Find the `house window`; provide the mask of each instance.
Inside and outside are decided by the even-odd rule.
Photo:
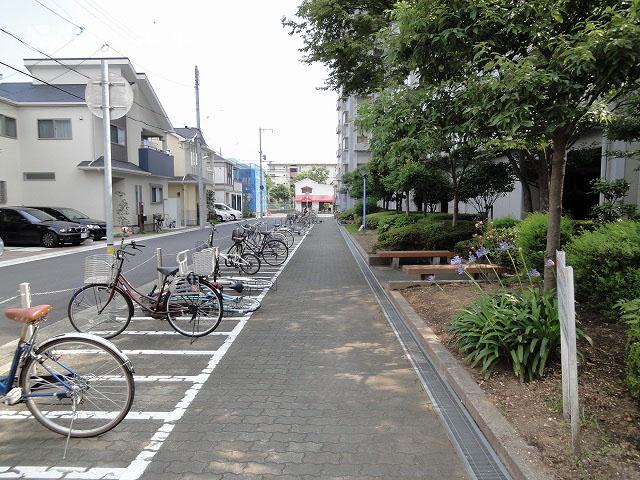
[[[7,188],[6,186],[7,182],[5,181],[0,181],[0,204],[6,204],[7,202]]]
[[[151,185],[151,203],[162,203],[163,199],[163,187],[160,185]]]
[[[312,187],[306,186],[301,188],[301,192],[304,194],[311,194],[312,192]]]
[[[0,114],[0,136],[4,136],[12,138],[17,138],[17,131],[16,120],[17,119]]]
[[[71,120],[69,119],[44,119],[42,120],[38,119],[38,139],[72,139]]]
[[[55,180],[55,172],[24,172],[23,177],[24,181],[43,181],[41,180],[48,181]]]
[[[344,137],[343,140],[343,150],[348,150],[349,148],[349,137]]]
[[[111,143],[123,146],[127,145],[126,144],[125,137],[125,133],[124,129],[121,128],[114,125],[110,125],[111,131]]]

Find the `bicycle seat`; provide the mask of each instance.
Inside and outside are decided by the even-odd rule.
[[[19,323],[28,324],[35,322],[49,313],[52,309],[51,305],[43,304],[35,307],[13,308],[9,308],[5,310],[5,316],[9,319]]]
[[[177,267],[159,267],[158,266],[157,271],[166,277],[174,275],[178,272],[179,268]]]
[[[275,228],[280,228],[281,226],[281,224],[279,223],[274,223],[273,226]]]

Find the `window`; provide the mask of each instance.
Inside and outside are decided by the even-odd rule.
[[[0,204],[4,204],[8,202],[7,197],[6,181],[0,181]]]
[[[345,150],[345,151],[349,149],[349,137],[344,137],[343,140],[343,150]]]
[[[151,185],[151,203],[162,203],[163,199],[163,187],[160,185]]]
[[[47,180],[55,180],[55,172],[23,172],[23,179],[26,181]]]
[[[0,136],[4,136],[12,138],[17,138],[17,133],[16,120],[17,119],[0,114]]]
[[[311,194],[312,192],[312,187],[308,186],[305,186],[301,188],[301,192],[304,194]]]
[[[114,144],[125,146],[126,144],[125,135],[125,131],[121,128],[114,125],[110,125],[111,131],[111,143]]]
[[[38,120],[38,139],[72,139],[71,123],[71,119],[47,119],[45,120]]]

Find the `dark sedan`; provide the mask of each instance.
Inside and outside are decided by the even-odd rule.
[[[93,240],[99,240],[106,236],[106,222],[103,220],[92,219],[85,214],[72,208],[64,207],[44,207],[37,206],[28,208],[36,208],[49,214],[59,220],[67,221],[77,223],[85,226]]]
[[[78,246],[88,238],[87,228],[77,223],[58,220],[52,216],[40,210],[26,207],[11,207],[9,208],[0,208],[0,235],[6,244],[34,244],[49,247],[54,247],[61,243],[70,243]]]

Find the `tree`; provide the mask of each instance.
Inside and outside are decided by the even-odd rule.
[[[476,164],[470,170],[461,196],[475,207],[478,212],[488,217],[490,211],[497,200],[514,189],[514,175],[509,165],[502,162],[484,161]]]
[[[303,0],[296,13],[297,19],[282,18],[283,26],[289,29],[291,35],[301,35],[304,45],[300,50],[304,54],[303,61],[307,63],[319,62],[327,67],[329,75],[325,83],[325,88],[338,91],[345,95],[371,92],[384,83],[386,68],[382,61],[383,51],[378,46],[377,33],[389,24],[388,12],[393,6],[396,0]]]
[[[291,198],[291,194],[286,185],[279,184],[272,187],[270,191],[270,198],[273,200],[283,202],[289,201]]]
[[[541,143],[549,145],[551,152],[549,183],[549,220],[545,258],[551,261],[560,245],[560,224],[563,187],[568,146],[585,130],[609,116],[608,106],[627,93],[630,84],[636,81],[640,73],[640,28],[638,0],[612,2],[573,0],[536,0],[525,2],[498,0],[482,2],[459,0],[453,6],[449,0],[416,0],[401,2],[392,14],[394,20],[389,60],[405,63],[416,70],[421,83],[432,84],[453,79],[465,82],[465,93],[470,100],[468,112],[479,121],[495,128],[503,138],[522,136],[529,128],[541,133]],[[556,286],[552,269],[549,265],[545,270],[545,289]]]
[[[310,170],[304,170],[300,172],[291,178],[291,183],[295,183],[302,180],[307,178],[315,181],[322,184],[326,182],[329,174],[328,170],[324,167],[313,166]]]

